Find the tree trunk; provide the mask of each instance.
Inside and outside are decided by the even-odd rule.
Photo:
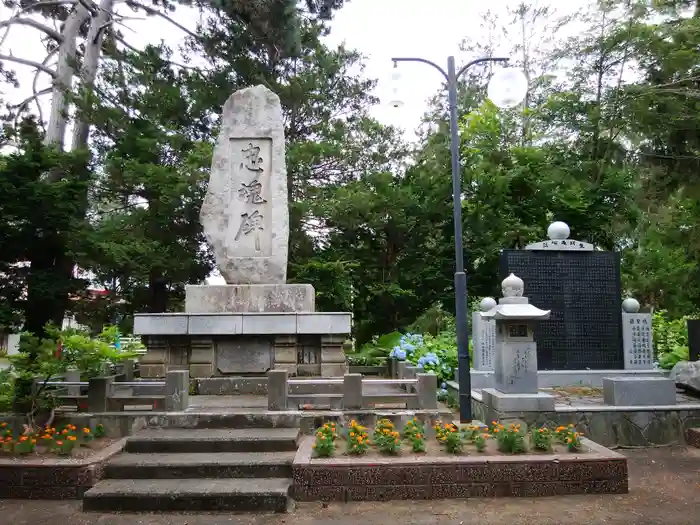
[[[27,299],[25,311],[25,321],[24,330],[30,332],[39,337],[46,335],[44,329],[46,324],[51,322],[60,327],[62,323],[67,301],[66,284],[59,271],[60,267],[56,264],[65,250],[64,244],[54,237],[50,238],[38,237],[34,244],[34,249],[29,261],[31,265],[27,281]]]
[[[168,298],[167,281],[158,271],[152,271],[149,277],[149,301],[148,305],[150,313],[162,313],[167,311]]]

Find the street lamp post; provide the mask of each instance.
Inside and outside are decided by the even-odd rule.
[[[438,70],[447,81],[450,123],[451,165],[453,192],[453,213],[455,240],[455,272],[454,277],[455,299],[456,331],[458,354],[458,371],[460,422],[465,423],[472,421],[471,401],[471,386],[469,344],[467,277],[464,264],[464,256],[462,226],[461,185],[461,177],[459,151],[459,135],[457,111],[457,83],[459,78],[474,65],[489,62],[507,62],[509,58],[486,57],[473,60],[457,71],[454,56],[447,58],[447,72],[432,61],[420,58],[392,58],[395,68],[399,62],[418,62],[427,64]],[[489,96],[499,107],[512,107],[518,105],[526,95],[522,92],[524,75],[518,70],[507,68],[507,73],[496,79],[502,84],[503,92],[496,94],[491,92],[491,86],[489,86]],[[398,97],[390,103],[395,107],[401,107]],[[525,91],[527,91],[527,82],[525,78]]]

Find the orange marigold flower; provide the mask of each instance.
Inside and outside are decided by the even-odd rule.
[[[34,445],[38,442],[37,441],[36,439],[31,439],[31,444]]]
[[[70,435],[66,438],[70,441],[76,441],[77,438],[74,436]]]
[[[351,437],[355,437],[355,433],[354,432],[350,432],[349,435]]]
[[[421,439],[422,437],[420,433],[417,433],[415,436],[416,439]]]
[[[397,439],[393,442],[396,444],[400,443],[399,442],[399,440]]]
[[[2,422],[1,424],[0,422],[0,428],[4,428],[8,425],[7,424],[6,422]]]
[[[88,428],[86,427],[82,429],[85,434],[88,434],[92,431]]]
[[[19,438],[20,443],[21,442],[23,442],[28,440],[28,437],[24,435]]]

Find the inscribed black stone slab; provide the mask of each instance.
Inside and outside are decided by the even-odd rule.
[[[537,323],[534,331],[538,357],[538,370],[623,369],[624,365],[622,342],[620,267],[619,253],[603,251],[583,252],[518,250],[503,250],[500,260],[501,279],[512,273],[523,279],[525,286],[524,294],[535,307],[553,311],[549,320]]]

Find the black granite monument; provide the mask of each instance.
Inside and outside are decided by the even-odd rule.
[[[592,244],[568,239],[569,229],[565,223],[555,222],[547,229],[550,240],[528,245],[525,250],[504,250],[501,255],[500,264],[501,279],[513,272],[525,281],[525,295],[540,308],[551,311],[550,319],[539,324],[534,332],[538,356],[538,369],[546,370],[624,369],[622,335],[620,261],[619,253],[595,250]]]

